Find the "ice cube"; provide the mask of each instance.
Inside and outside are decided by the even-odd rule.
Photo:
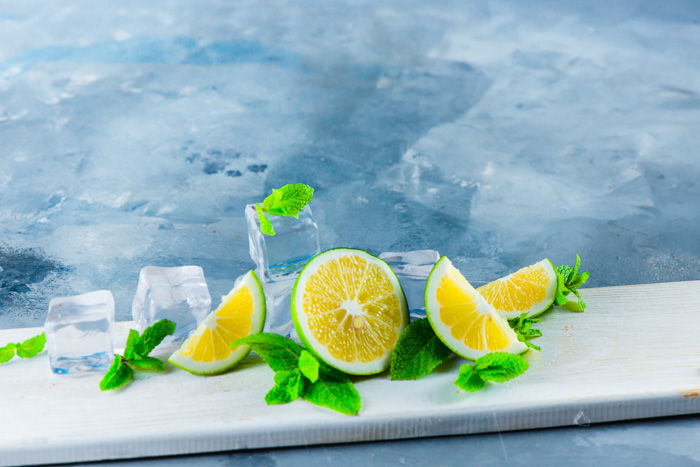
[[[176,323],[175,334],[165,342],[182,342],[210,312],[211,304],[211,298],[202,268],[197,266],[165,267],[147,266],[141,269],[136,293],[132,303],[132,317],[140,331],[162,319],[167,319]]]
[[[274,282],[263,282],[263,285],[266,297],[267,314],[265,326],[265,332],[270,332],[289,337],[292,334],[293,326],[291,319],[290,309],[291,291],[295,281],[293,280],[285,280]]]
[[[405,252],[386,252],[380,253],[379,257],[385,261],[391,263],[399,263],[409,265],[431,265],[431,266],[439,260],[440,256],[439,252],[435,250],[429,250],[416,250]]]
[[[250,255],[256,265],[258,274],[262,281],[267,301],[267,316],[265,330],[287,336],[291,335],[293,331],[290,312],[290,298],[292,288],[298,274],[311,257],[320,252],[318,226],[312,215],[311,207],[307,206],[300,212],[298,218],[267,215],[275,231],[275,236],[264,235],[260,230],[259,218],[254,205],[248,205],[245,209],[248,230]]]
[[[260,230],[259,218],[254,205],[247,205],[245,209],[248,229],[250,255],[257,267],[258,275],[262,280],[267,282],[291,279],[301,270],[308,260],[320,252],[318,226],[312,215],[311,207],[307,206],[300,212],[298,218],[267,215],[274,228],[276,234],[272,236],[265,235]]]
[[[424,316],[424,292],[427,278],[435,263],[439,260],[440,256],[439,252],[434,250],[414,250],[405,252],[386,252],[380,253],[379,257],[389,264],[398,277],[407,300],[412,318],[418,318]]]
[[[111,292],[105,289],[80,295],[54,298],[50,301],[45,328],[50,365],[53,372],[57,374],[81,374],[93,372],[104,372],[109,368],[113,355],[112,327],[115,310],[114,299]]]

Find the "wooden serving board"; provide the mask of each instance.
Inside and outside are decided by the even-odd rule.
[[[166,375],[142,376],[122,392],[102,393],[98,390],[99,375],[79,378],[51,375],[46,354],[31,360],[16,359],[0,368],[0,415],[5,428],[0,439],[0,465],[38,464],[195,453],[216,451],[476,433],[581,424],[695,413],[700,411],[700,281],[590,289],[581,291],[589,306],[585,313],[577,314],[559,310],[549,311],[540,327],[545,335],[537,340],[543,351],[527,354],[532,367],[518,379],[471,394],[459,391],[453,384],[463,360],[455,359],[438,372],[418,381],[391,382],[386,375],[357,379],[356,386],[363,398],[363,409],[357,417],[344,416],[301,401],[279,406],[267,406],[262,398],[272,385],[272,372],[256,357],[251,356],[232,373],[214,377],[198,377],[176,369]],[[0,330],[0,343],[22,340],[41,331],[37,329]],[[119,323],[122,336],[130,323]]]

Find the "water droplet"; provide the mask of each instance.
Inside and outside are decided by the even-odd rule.
[[[578,426],[586,427],[590,426],[591,421],[589,417],[582,411],[579,411],[576,415],[573,420],[573,423]]]

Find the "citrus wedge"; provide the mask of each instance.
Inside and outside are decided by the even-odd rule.
[[[244,344],[231,349],[230,344],[236,340],[257,332],[261,332],[264,324],[266,311],[265,297],[261,283],[253,271],[249,272],[237,280],[230,292],[222,297],[221,304],[204,319],[193,333],[169,359],[170,363],[193,374],[210,375],[222,373],[233,367],[249,353],[250,347]]]
[[[388,367],[392,351],[401,332],[409,321],[408,308],[405,297],[396,275],[385,262],[362,250],[340,248],[322,252],[311,259],[304,268],[297,279],[292,292],[291,311],[297,333],[307,348],[329,365],[345,373],[363,375],[379,373]]]
[[[442,342],[454,352],[462,357],[474,360],[488,353],[496,351],[518,354],[527,351],[527,346],[518,340],[516,335],[507,322],[471,285],[461,273],[455,268],[447,257],[442,257],[435,265],[428,278],[425,293],[426,314],[435,332]]]
[[[547,310],[554,301],[557,289],[557,275],[550,260],[546,259],[521,269],[505,277],[496,280],[476,289],[497,311],[507,318],[513,318],[525,312],[530,316],[536,316]]]

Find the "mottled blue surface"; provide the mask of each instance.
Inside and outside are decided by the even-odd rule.
[[[345,245],[378,251],[435,248],[446,254],[477,284],[548,256],[556,262],[570,262],[579,251],[594,286],[700,279],[700,163],[700,5],[684,1],[554,2],[479,1],[331,2],[213,1],[183,2],[0,1],[0,328],[42,324],[50,297],[107,288],[115,293],[118,319],[127,319],[141,266],[202,265],[215,297],[226,292],[236,276],[251,268],[242,206],[261,199],[274,186],[299,181],[318,187],[313,209],[322,229],[322,247]],[[481,441],[502,446],[503,453],[479,457],[481,464],[520,463],[524,440],[553,439],[549,447],[575,439],[598,447],[603,429],[593,428],[571,435],[556,431],[490,436],[401,444],[401,457],[392,443],[305,452],[316,464],[350,450],[352,460],[425,462],[444,442],[465,455]],[[662,425],[650,422],[606,427],[604,436],[620,441],[612,452],[618,465],[641,465],[667,456],[700,463],[700,449],[689,435],[687,444],[671,447],[640,443],[652,452],[640,458],[637,439]],[[267,465],[293,460],[296,454],[282,451],[273,455],[251,454],[252,463]],[[559,450],[548,462],[597,462]],[[669,430],[700,430],[695,419],[663,425]],[[210,457],[211,464],[229,461]]]

